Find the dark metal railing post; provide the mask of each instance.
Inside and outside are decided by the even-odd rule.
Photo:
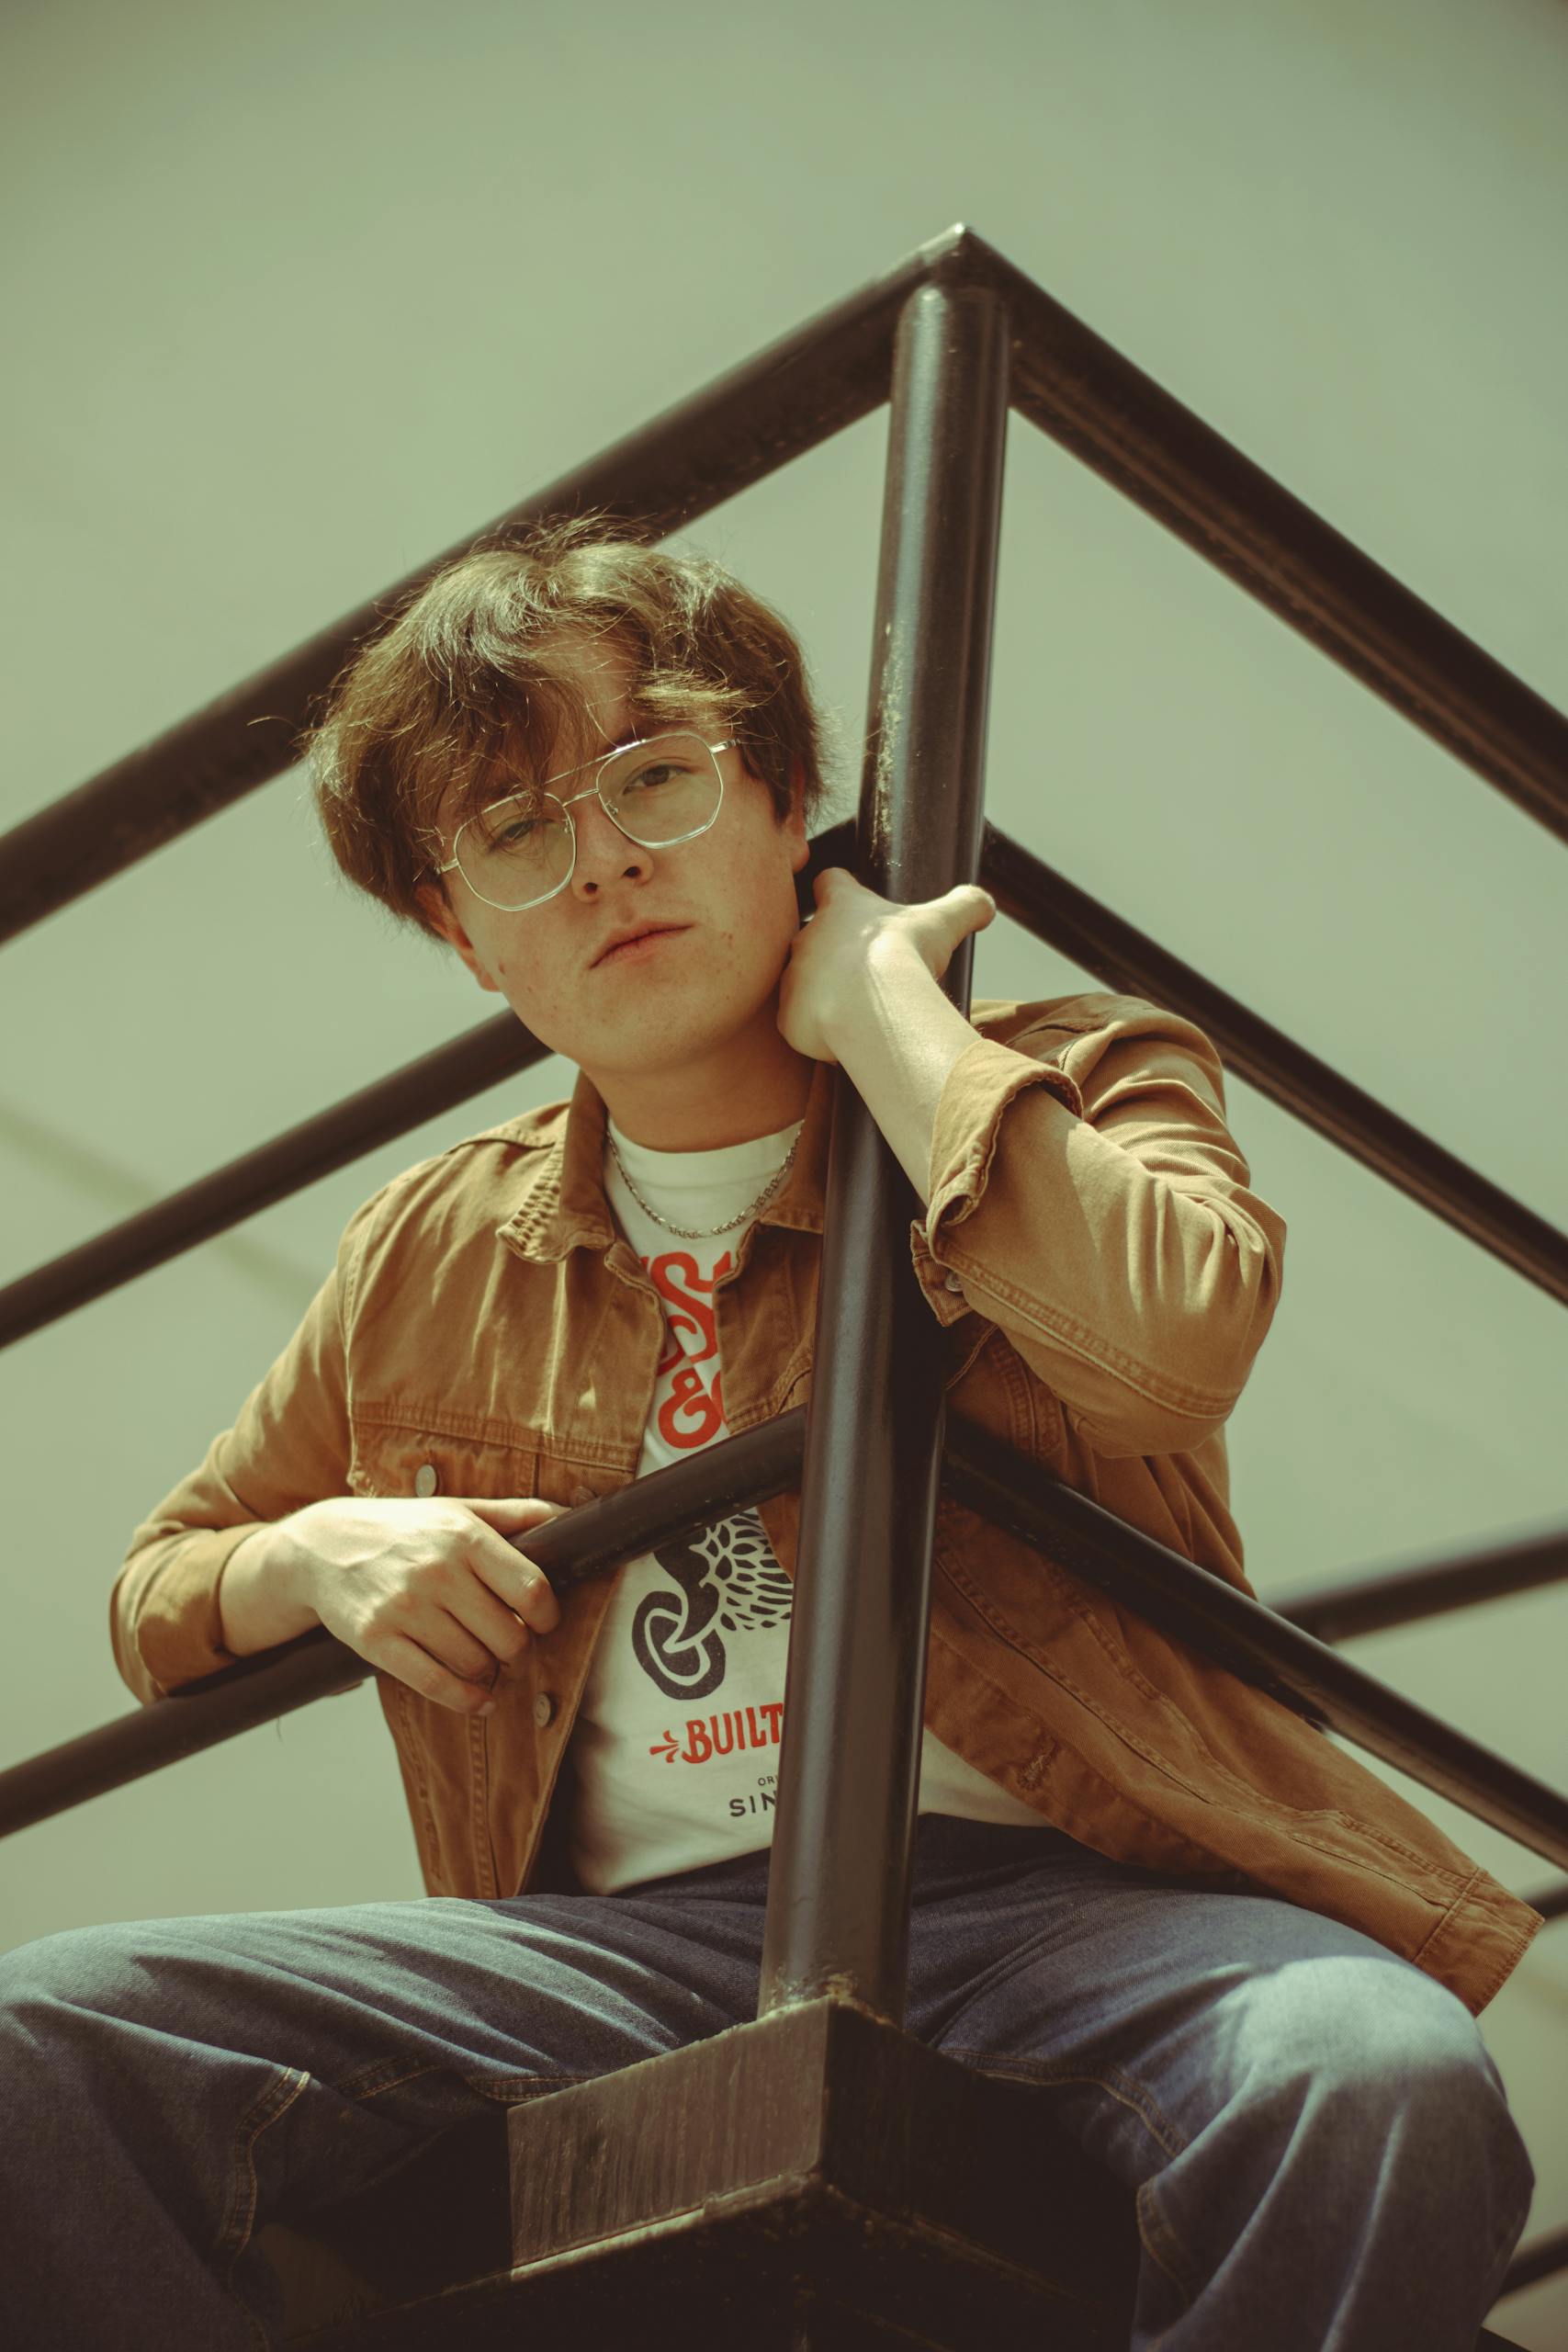
[[[761,2014],[829,1992],[852,1996],[898,2022],[903,2011],[934,1523],[943,1430],[942,1338],[912,1272],[908,1231],[921,1204],[859,1095],[841,1070],[836,1080],[811,1400],[807,1411],[796,1576],[761,1980]],[[1009,392],[1010,338],[1006,309],[992,289],[937,277],[905,305],[896,341],[867,749],[859,814],[857,879],[899,903],[924,900],[977,876],[983,818],[982,775]],[[972,956],[966,940],[943,981],[952,1001],[967,1010]]]

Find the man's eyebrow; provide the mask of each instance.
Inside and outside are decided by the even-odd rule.
[[[605,737],[603,742],[584,757],[563,768],[550,766],[543,776],[530,780],[541,786],[548,781],[559,781],[581,772],[629,744],[670,729],[670,722],[660,720],[649,713],[631,713],[625,727]]]
[[[492,770],[485,782],[475,788],[475,808],[525,789],[545,789],[551,784],[563,782],[587,770],[628,744],[671,731],[696,731],[705,734],[708,726],[726,723],[710,711],[681,718],[671,714],[633,708],[624,713],[624,725],[585,756],[562,768],[548,763],[538,775],[530,770]]]

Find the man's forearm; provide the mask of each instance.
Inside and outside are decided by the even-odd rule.
[[[833,1050],[912,1182],[923,1206],[929,1204],[930,1162],[937,1113],[946,1079],[960,1056],[976,1043],[976,1033],[917,955],[899,947],[871,958],[862,984],[840,1013],[830,1034]]]
[[[255,1529],[232,1552],[220,1573],[218,1594],[223,1644],[234,1656],[244,1656],[275,1646],[306,1631],[320,1622],[310,1594],[308,1562],[294,1538],[288,1520]]]

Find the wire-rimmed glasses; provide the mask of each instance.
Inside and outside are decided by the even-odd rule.
[[[509,795],[465,820],[454,838],[452,857],[435,872],[459,871],[474,896],[500,910],[518,911],[544,902],[565,888],[575,868],[577,839],[570,808],[577,801],[595,794],[609,819],[627,839],[641,846],[663,848],[693,839],[710,828],[719,813],[725,786],[716,754],[735,746],[732,740],[710,744],[693,730],[675,730],[618,747],[597,760]],[[546,786],[581,773],[592,764],[594,779],[582,791],[563,800]]]

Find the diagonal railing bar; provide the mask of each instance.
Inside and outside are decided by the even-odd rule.
[[[1419,1562],[1397,1569],[1348,1576],[1335,1584],[1322,1583],[1272,1600],[1274,1611],[1320,1640],[1334,1644],[1568,1580],[1568,1529],[1559,1528],[1437,1560]]]
[[[1506,1193],[995,828],[986,826],[981,876],[1005,912],[1112,987],[1142,992],[1202,1026],[1232,1069],[1331,1141],[1561,1300],[1568,1300],[1568,1238]],[[389,1074],[386,1078],[0,1288],[0,1348],[8,1345],[204,1240],[542,1057],[546,1049],[504,1013]],[[848,820],[813,837],[807,880],[828,865],[852,863],[854,826]]]
[[[653,539],[668,536],[872,413],[886,399],[894,325],[907,295],[968,241],[960,227],[944,234],[505,513],[0,838],[0,943],[19,933],[292,765],[300,730],[355,644],[384,628],[393,606],[483,535],[604,506]]]
[[[1398,582],[972,232],[959,225],[484,527],[491,532],[601,505],[657,537],[679,528],[870,413],[886,397],[894,323],[909,291],[937,275],[995,286],[1010,309],[1012,407],[1550,829],[1568,839],[1568,718]],[[355,644],[382,627],[394,603],[484,534],[478,531],[0,838],[0,942],[14,935],[293,764],[300,729]]]
[[[1510,2264],[1498,2292],[1498,2301],[1568,2267],[1568,2224],[1528,2240],[1518,2250]]]
[[[1568,1870],[1568,1798],[1472,1741],[1226,1582],[1123,1522],[976,1424],[949,1415],[942,1481],[949,1494],[1315,1724],[1337,1732],[1552,1862]],[[23,1827],[371,1674],[370,1666],[320,1628],[178,1690],[165,1702],[132,1713],[0,1772],[0,1835]],[[518,1540],[559,1589],[737,1507],[794,1487],[800,1474],[806,1412],[800,1408],[554,1519]]]
[[[987,825],[980,876],[1002,910],[1112,987],[1142,994],[1193,1021],[1210,1037],[1229,1069],[1391,1183],[1558,1299],[1568,1302],[1568,1237],[1213,982],[1085,892],[1009,836]]]
[[[547,1057],[549,1050],[508,1012],[492,1018],[396,1069],[374,1083],[0,1288],[0,1347],[10,1344],[196,1246],[517,1071]]]
[[[954,1423],[944,1466],[944,1483],[954,1498],[1078,1575],[1140,1615],[1324,1729],[1333,1730],[1552,1861],[1568,1864],[1568,1798],[1497,1758],[1234,1587],[1130,1526],[974,1424]]]
[[[129,1713],[0,1773],[0,1837],[19,1830],[306,1704],[353,1688],[375,1670],[357,1654],[320,1627],[179,1688],[166,1702]],[[798,1476],[806,1412],[802,1407],[565,1513],[528,1532],[528,1555],[561,1590],[681,1532],[696,1530],[713,1511],[737,1510],[784,1490]]]
[[[1008,302],[1016,335],[1011,387],[1013,408],[1356,678],[1559,837],[1568,841],[1568,717],[1519,679],[1001,256],[976,238],[969,266],[987,266]]]

